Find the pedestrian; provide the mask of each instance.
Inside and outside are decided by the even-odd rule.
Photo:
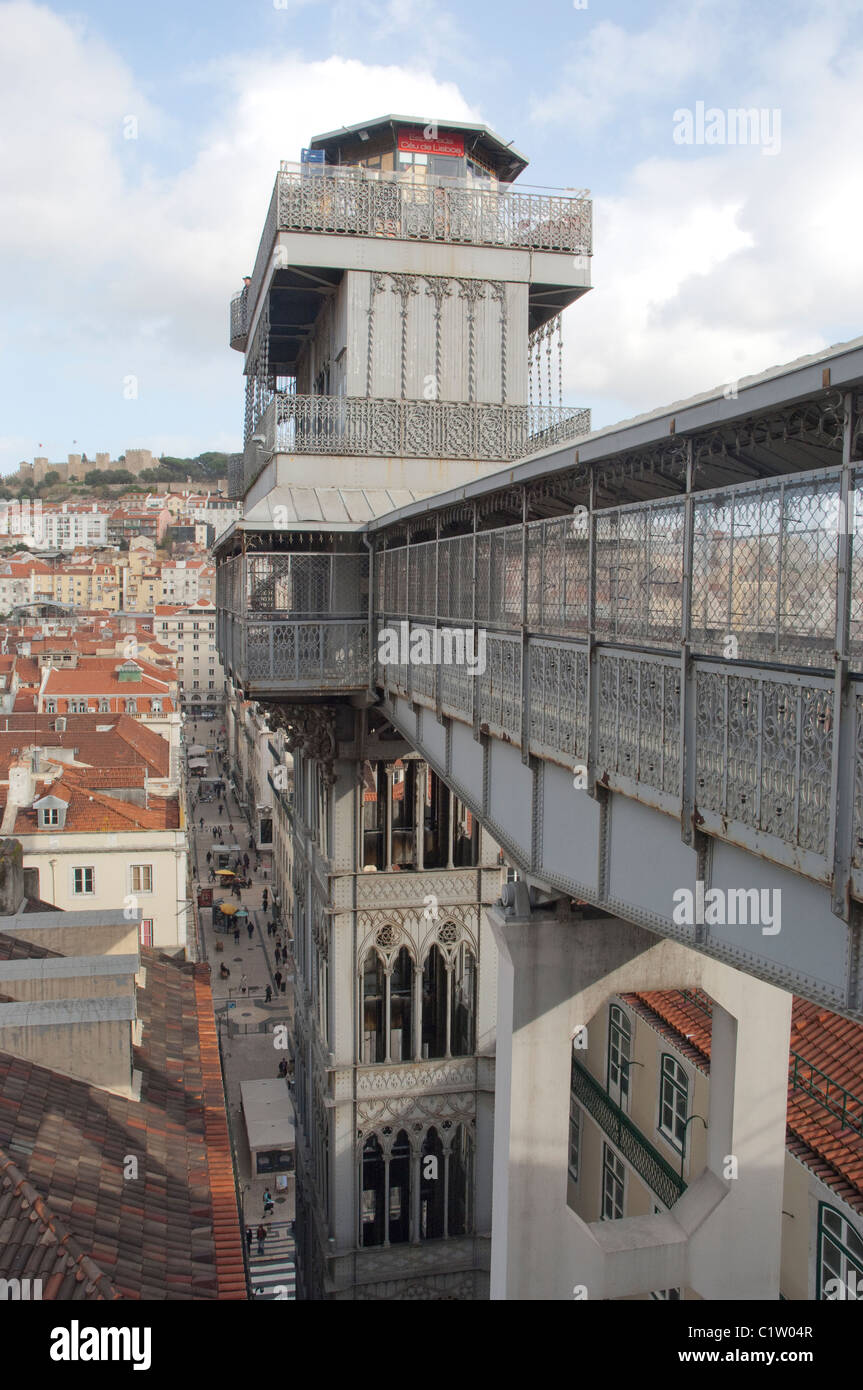
[[[252,921],[250,920],[247,928],[249,941],[251,941],[253,937],[254,927]]]
[[[285,1058],[282,1058],[279,1064],[279,1068],[278,1069],[280,1078],[284,1079],[287,1075],[287,1062]]]
[[[212,853],[208,851],[206,855],[206,862],[208,866],[211,864],[212,858]]]
[[[211,868],[209,872],[209,882],[214,883],[216,878],[215,871]]]
[[[246,1229],[246,1234],[247,1250],[249,1255],[251,1254],[251,1250],[253,1238],[253,1233],[251,1227]]]
[[[253,837],[250,837],[248,843],[248,850],[253,851],[255,846]]]
[[[239,926],[235,926],[234,933],[234,937],[235,945],[239,945],[240,939],[240,931]]]
[[[275,947],[275,962],[277,966],[281,966],[281,952],[279,947]]]
[[[264,1215],[265,1216],[274,1210],[273,1200],[269,1189],[266,1189],[263,1197]]]
[[[274,975],[274,980],[278,989],[281,991],[282,975],[280,970],[277,970]]]
[[[264,1252],[264,1245],[267,1235],[267,1229],[263,1224],[259,1224],[257,1231],[257,1252],[259,1256],[263,1256]]]
[[[277,947],[282,948],[282,942],[281,935],[277,933],[275,943]],[[275,926],[275,923],[272,924]]]
[[[200,829],[203,830],[204,820],[202,815],[200,818],[199,825],[200,823]]]
[[[232,837],[234,833],[234,827],[232,822],[229,822],[229,831],[231,835]]]
[[[224,814],[224,807],[223,803],[220,802],[218,808],[220,817]]]
[[[267,933],[270,938],[273,934],[273,924],[272,920],[268,920],[267,925]]]
[[[249,867],[250,861],[249,854],[247,853],[243,857],[243,861],[244,868],[247,872]]]
[[[268,1004],[272,1001],[272,987],[267,984],[265,992],[265,1003]]]
[[[262,902],[263,911],[266,912],[268,905],[268,891],[266,886],[263,891]]]

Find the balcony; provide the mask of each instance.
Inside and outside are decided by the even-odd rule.
[[[283,162],[278,177],[278,230],[352,233],[367,236],[426,240],[568,252],[573,255],[592,254],[592,204],[585,192],[545,194],[490,188],[472,180],[426,177],[420,182],[414,173],[374,171],[354,166],[314,168]]]
[[[367,689],[369,673],[369,642],[365,592],[368,582],[368,559],[366,554],[269,552],[236,556],[225,561],[218,570],[219,647],[223,666],[250,699],[295,692],[313,694]]]
[[[231,348],[244,352],[247,343],[248,329],[248,316],[249,298],[248,287],[245,288],[232,298],[230,306],[230,326],[229,341]]]
[[[540,450],[576,441],[590,432],[590,410],[577,407],[533,406],[284,394],[273,395],[255,430],[264,437],[266,454],[278,453],[308,455],[481,460],[504,463],[516,461]],[[248,443],[242,464],[244,489],[250,488],[265,458],[253,445]],[[239,472],[232,477],[231,490],[239,487]]]
[[[597,1123],[618,1151],[661,1202],[670,1209],[686,1189],[686,1184],[682,1178],[652,1145],[589,1072],[573,1056],[571,1079],[572,1094],[578,1102]]]
[[[585,190],[549,194],[478,186],[474,180],[433,178],[418,182],[413,173],[374,171],[352,166],[312,166],[282,162],[275,184],[248,295],[248,304],[255,305],[273,262],[273,245],[279,232],[331,233],[383,238],[496,247],[592,256],[592,203]]]

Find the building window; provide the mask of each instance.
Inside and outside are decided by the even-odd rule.
[[[607,1089],[610,1096],[622,1109],[627,1109],[631,1055],[632,1032],[629,1020],[623,1009],[616,1005],[611,1005],[609,1013],[608,1052],[607,1063]]]
[[[52,699],[53,700],[47,700],[45,707],[47,713],[56,713],[57,708],[56,701]]]
[[[136,893],[153,893],[153,874],[151,865],[133,865],[130,870],[131,880],[131,892]]]
[[[451,973],[451,1054],[458,1057],[472,1055],[475,1049],[476,961],[473,953],[467,944],[463,942],[456,948]],[[442,930],[446,931],[449,924],[445,924]]]
[[[445,1159],[442,1142],[436,1128],[432,1127],[428,1131],[422,1144],[420,1164],[420,1238],[424,1240],[442,1238],[445,1234]]]
[[[365,960],[362,981],[363,1002],[362,1013],[363,1022],[362,1061],[366,1064],[373,1064],[383,1062],[385,1058],[384,1016],[385,978],[383,962],[375,950],[369,950]]]
[[[863,1239],[839,1211],[825,1203],[820,1203],[818,1215],[818,1300],[840,1300],[863,1301]]]
[[[625,1166],[622,1160],[607,1143],[603,1143],[603,1152],[602,1220],[619,1219],[623,1217],[625,1202]]]
[[[75,895],[92,895],[95,891],[95,875],[93,867],[75,867],[73,871],[73,891]]]
[[[162,703],[161,699],[153,699],[151,702],[151,713],[154,715],[162,715]]]
[[[390,975],[390,1056],[393,1061],[410,1061],[413,1056],[412,1025],[413,1017],[412,999],[413,995],[413,962],[408,949],[402,946],[397,955]]]
[[[101,699],[99,705],[99,712],[106,713],[110,712],[110,701],[107,699]]]
[[[142,919],[140,926],[140,942],[141,946],[152,947],[153,943],[153,919]]]
[[[462,1123],[457,1126],[448,1159],[448,1217],[447,1233],[450,1237],[468,1235],[473,1229],[474,1155],[472,1137],[466,1124]]]
[[[448,975],[443,953],[435,943],[428,952],[422,969],[422,1057],[427,1058],[445,1057],[447,1044],[446,1029]]]
[[[59,808],[44,808],[42,814],[42,822],[43,826],[55,826],[59,824]]]
[[[127,699],[125,702],[125,712],[132,714],[137,713],[137,703],[136,699]]]
[[[579,1174],[580,1140],[581,1128],[581,1111],[575,1097],[571,1095],[570,1100],[569,1133],[569,1146],[568,1169],[570,1177],[574,1182],[578,1182]]]
[[[661,1073],[659,1131],[681,1154],[684,1150],[688,1101],[688,1077],[683,1067],[669,1054],[663,1054]]]

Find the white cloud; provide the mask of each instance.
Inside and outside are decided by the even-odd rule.
[[[863,119],[863,39],[847,27],[851,9],[839,2],[806,24],[779,35],[761,57],[744,104],[782,110],[782,146],[772,158],[751,147],[676,148],[671,141],[673,97],[667,97],[667,145],[656,145],[660,155],[635,165],[614,198],[597,197],[594,290],[566,315],[568,399],[592,403],[595,423],[610,424],[624,407],[627,414],[656,407],[821,348],[862,332],[863,274],[859,230],[863,216],[863,186],[852,173],[859,165],[859,132]],[[675,54],[654,73],[658,93],[667,93]],[[722,83],[703,94],[709,102],[721,103]],[[644,111],[655,115],[656,103],[645,102]],[[737,93],[728,105],[743,104]]]
[[[168,177],[158,173],[172,126],[144,96],[132,73],[98,38],[49,10],[17,1],[0,6],[6,42],[0,62],[0,122],[16,136],[0,146],[0,253],[11,270],[4,285],[6,323],[0,345],[14,355],[41,354],[47,388],[43,406],[55,416],[67,390],[100,409],[125,432],[138,420],[138,435],[125,442],[157,445],[188,412],[200,414],[209,399],[222,411],[227,391],[236,395],[237,443],[242,423],[241,357],[227,350],[228,301],[252,266],[279,159],[294,158],[314,134],[392,110],[478,119],[455,85],[404,64],[371,66],[337,56],[313,62],[262,54],[226,61],[203,74],[224,93],[218,122],[202,134],[185,167]],[[123,378],[132,373],[140,379],[139,401],[121,406]],[[138,140],[123,140],[123,119],[133,113],[139,118]],[[71,419],[57,430],[58,438],[83,432]],[[21,452],[0,454],[4,468],[17,464]],[[164,425],[151,414],[156,399],[163,401]],[[34,419],[33,428],[50,436],[51,427]],[[84,445],[94,452],[103,442],[95,438]]]

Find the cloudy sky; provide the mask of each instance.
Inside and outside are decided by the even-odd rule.
[[[241,447],[242,357],[227,347],[228,302],[251,267],[279,158],[295,159],[314,134],[390,112],[484,121],[531,160],[524,182],[591,189],[595,202],[594,290],[565,315],[565,401],[591,406],[600,426],[863,333],[863,0],[687,0],[686,4],[628,0],[476,0],[470,5],[412,0],[88,0],[42,4],[0,0],[0,244],[4,267],[0,340],[0,472],[27,458],[142,447],[178,455]],[[684,117],[705,110],[754,108],[765,114],[761,144],[680,143]],[[123,387],[130,376],[137,380],[137,400]]]

